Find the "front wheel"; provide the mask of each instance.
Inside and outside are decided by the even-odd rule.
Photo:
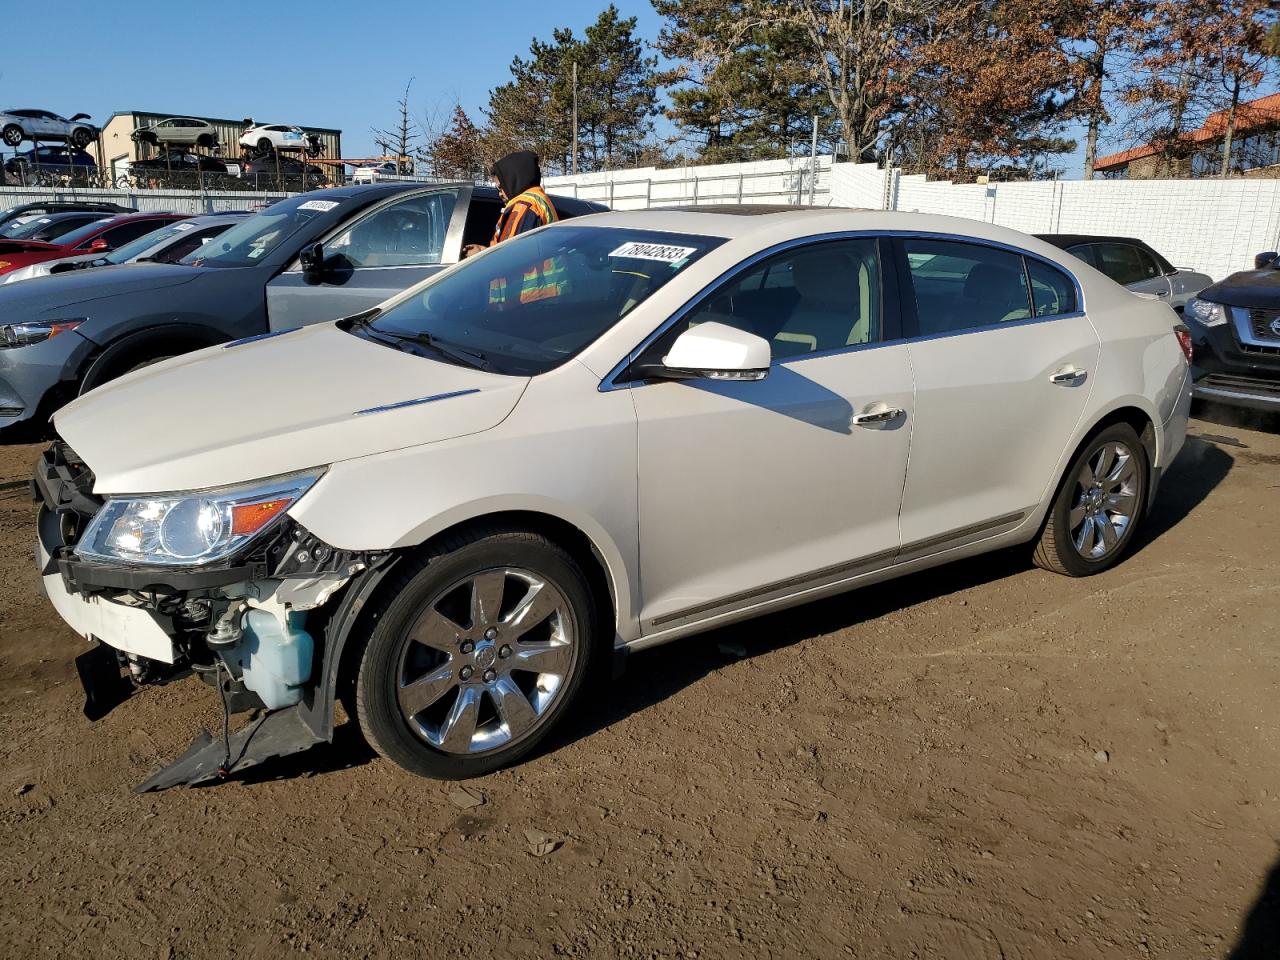
[[[390,594],[371,621],[375,624],[361,659],[356,684],[356,711],[365,737],[379,753],[415,774],[443,779],[476,777],[523,758],[546,736],[580,691],[592,658],[594,617],[590,591],[581,569],[568,553],[541,535],[522,531],[493,531],[456,541],[400,576],[391,586]]]
[[[15,124],[11,124],[4,127],[0,133],[0,137],[7,146],[16,147],[22,143],[24,136],[22,128]]]
[[[1071,464],[1052,506],[1034,553],[1034,562],[1042,568],[1074,577],[1086,576],[1102,572],[1117,563],[1131,543],[1145,511],[1150,469],[1144,447],[1132,427],[1126,424],[1115,424],[1100,432],[1082,447]]]

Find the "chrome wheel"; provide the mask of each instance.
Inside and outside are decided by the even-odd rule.
[[[1082,463],[1076,477],[1075,495],[1068,519],[1071,540],[1077,553],[1088,560],[1100,560],[1116,549],[1124,539],[1134,520],[1139,501],[1140,472],[1133,452],[1124,442],[1110,441],[1103,445],[1090,457]]]
[[[578,641],[574,616],[564,593],[547,579],[525,569],[504,566],[475,573],[437,594],[407,631],[399,657],[396,692],[400,712],[414,734],[438,750],[453,755],[474,755],[513,745],[536,732],[558,698],[574,660],[574,646]]]

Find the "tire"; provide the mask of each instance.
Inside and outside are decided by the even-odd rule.
[[[25,134],[21,127],[15,124],[11,124],[4,127],[0,133],[0,137],[6,145],[13,147],[19,146],[23,141]]]
[[[521,759],[536,747],[577,699],[591,665],[596,620],[587,579],[570,555],[545,537],[526,531],[489,529],[447,543],[395,579],[368,621],[374,624],[360,660],[355,687],[356,714],[365,738],[378,753],[416,775],[439,779],[460,779],[478,776]],[[520,664],[545,668],[537,673],[520,668]]]
[[[257,145],[257,149],[260,155],[268,155],[272,150],[272,142],[269,138],[263,137],[258,140]]]
[[[208,134],[201,134],[196,138],[195,145],[205,149],[212,149],[214,145],[213,138]]]
[[[71,136],[71,143],[78,149],[84,150],[94,139],[92,134],[87,128],[79,127],[73,130]]]
[[[1090,576],[1111,568],[1124,556],[1145,514],[1150,472],[1146,451],[1134,429],[1126,424],[1114,424],[1094,435],[1081,447],[1065,473],[1034,551],[1034,563],[1044,569],[1072,577]]]

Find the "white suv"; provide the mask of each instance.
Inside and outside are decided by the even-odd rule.
[[[275,333],[175,358],[108,383],[59,411],[54,422],[61,439],[38,466],[40,561],[50,601],[77,632],[103,642],[81,657],[81,675],[98,713],[132,689],[121,673],[146,680],[189,666],[223,691],[228,708],[275,710],[225,743],[205,739],[146,788],[212,778],[227,755],[246,765],[332,737],[334,697],[345,691],[366,738],[384,755],[420,775],[475,776],[527,754],[611,658],[749,617],[1010,545],[1032,544],[1037,564],[1076,577],[1107,569],[1133,544],[1162,474],[1182,445],[1190,400],[1185,334],[1168,305],[1138,298],[1067,253],[1031,237],[976,221],[897,213],[726,207],[591,215],[531,232],[468,259],[372,310],[342,321]]]
[[[276,150],[295,151],[308,150],[309,142],[306,134],[300,127],[287,125],[272,124],[251,126],[240,136],[239,145],[261,153],[266,153]]]

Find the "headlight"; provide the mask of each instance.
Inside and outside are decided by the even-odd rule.
[[[252,485],[169,496],[109,497],[101,510],[94,516],[75,550],[81,558],[151,565],[202,565],[226,558],[274,524],[320,477],[319,471],[267,480]]]
[[[6,324],[0,325],[0,348],[13,348],[38,343],[75,329],[84,322],[86,318],[81,317]]]
[[[1221,326],[1227,322],[1226,309],[1223,304],[1196,298],[1192,298],[1186,304],[1184,312],[1204,326],[1209,327]]]

